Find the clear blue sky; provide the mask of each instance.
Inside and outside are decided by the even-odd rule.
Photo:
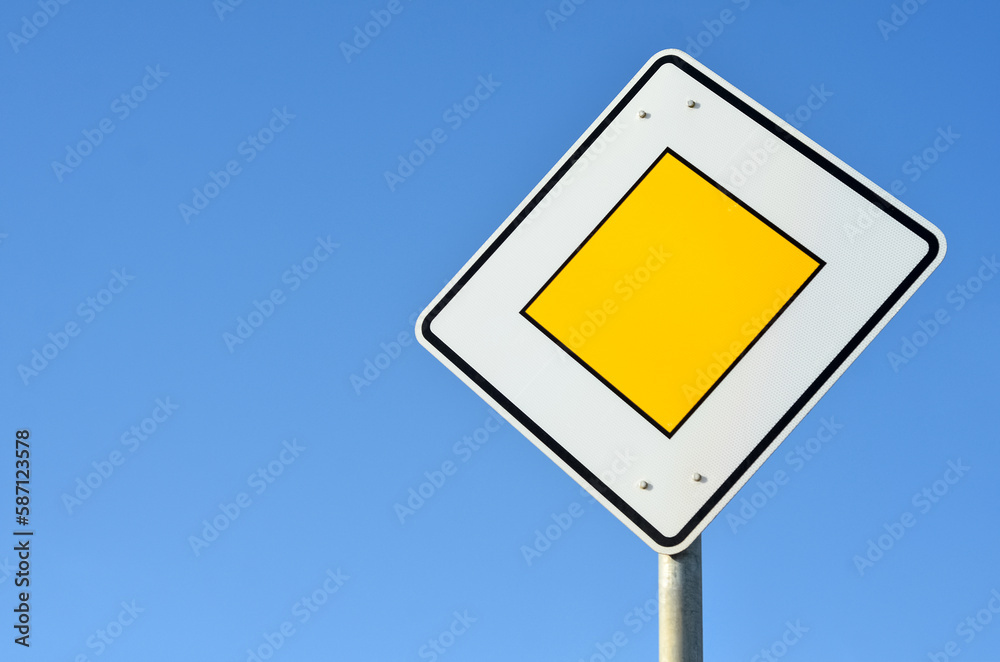
[[[761,484],[783,469],[789,480],[734,532],[745,490],[704,533],[706,660],[751,660],[764,648],[786,660],[1000,660],[1000,582],[1000,452],[997,445],[998,281],[958,292],[1000,248],[996,210],[998,7],[995,3],[902,2],[893,30],[893,2],[608,2],[527,2],[253,2],[96,3],[16,0],[0,10],[0,116],[4,121],[0,170],[1,428],[8,441],[1,460],[0,578],[4,659],[240,662],[273,652],[274,660],[596,660],[613,645],[615,662],[656,659],[655,623],[635,615],[656,592],[656,555],[507,424],[491,432],[490,408],[412,340],[413,317],[495,229],[653,53],[668,47],[689,48],[701,61],[779,115],[794,113],[820,85],[833,94],[801,124],[805,133],[885,189],[899,179],[902,200],[941,228],[949,240],[947,259],[758,473]],[[14,644],[14,432],[31,431],[31,651]],[[896,371],[886,357],[943,308],[949,317],[930,341]],[[553,518],[573,509],[572,527],[529,565],[522,551]],[[857,556],[908,513],[911,525],[873,565],[858,567]],[[806,462],[788,454],[807,446],[825,418],[844,426]],[[960,137],[925,170],[912,161],[948,129]],[[445,482],[410,515],[399,510],[428,477]],[[410,173],[398,160],[437,135],[435,151]],[[482,86],[480,106],[464,116],[449,109]],[[354,30],[377,18],[385,22],[367,42]]]

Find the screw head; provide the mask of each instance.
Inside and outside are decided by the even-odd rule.
[[[646,111],[644,110],[639,110],[637,114],[639,118],[646,118],[648,115]]]
[[[649,485],[647,481],[643,480],[638,482],[638,486],[640,489],[645,490],[649,488]]]
[[[701,482],[701,481],[703,477],[700,473],[694,473],[692,476],[692,480],[695,482]]]
[[[688,100],[687,103],[687,107],[691,108],[695,108],[696,104],[697,103],[693,100]]]

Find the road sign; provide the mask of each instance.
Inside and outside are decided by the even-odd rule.
[[[680,51],[668,50],[654,56],[419,317],[416,328],[422,344],[659,553],[678,553],[694,540],[941,261],[946,244],[940,231],[808,138]]]

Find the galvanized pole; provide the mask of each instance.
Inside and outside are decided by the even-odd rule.
[[[703,662],[702,595],[701,540],[699,536],[687,549],[676,555],[659,555],[659,654],[660,662]]]

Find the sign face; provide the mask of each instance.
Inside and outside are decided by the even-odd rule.
[[[938,229],[679,50],[655,55],[416,321],[419,341],[659,553],[677,553],[694,540],[942,260],[946,242]]]

